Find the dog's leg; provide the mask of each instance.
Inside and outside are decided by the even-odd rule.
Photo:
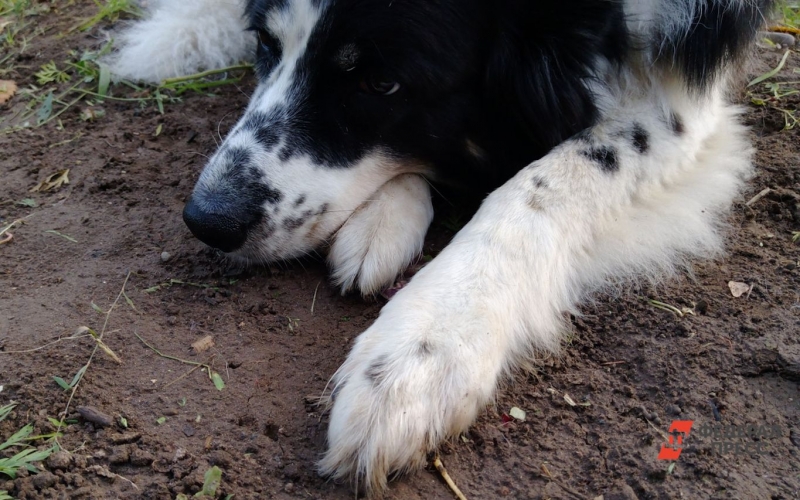
[[[158,83],[167,78],[192,74],[203,70],[222,68],[254,57],[255,36],[245,31],[246,27],[243,5],[239,0],[194,0],[190,1],[162,0],[153,4],[144,20],[135,22],[120,34],[115,45],[117,50],[104,61],[116,77],[138,81]]]
[[[344,292],[355,286],[365,295],[377,293],[384,287],[389,286],[398,274],[403,271],[422,250],[424,238],[433,216],[429,186],[424,178],[415,174],[403,174],[387,182],[366,202],[353,213],[335,235],[328,258],[334,281]]]
[[[547,156],[529,166],[487,198],[475,216],[454,239],[452,243],[385,306],[376,322],[358,338],[350,354],[332,381],[329,448],[320,465],[321,473],[338,478],[351,478],[371,492],[385,487],[387,474],[419,466],[444,439],[465,431],[493,396],[499,377],[537,350],[557,350],[566,312],[574,309],[585,294],[615,279],[671,268],[683,256],[706,255],[719,249],[718,224],[750,170],[750,151],[743,128],[736,121],[736,111],[725,105],[716,88],[705,97],[687,95],[682,85],[650,87],[648,82],[635,82],[619,94],[605,109],[613,110],[597,126],[557,147]]]

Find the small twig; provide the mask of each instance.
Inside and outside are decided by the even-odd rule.
[[[608,366],[613,365],[624,364],[628,362],[624,360],[620,360],[618,361],[614,361],[601,363],[601,366]]]
[[[79,241],[72,237],[55,230],[46,230],[45,233],[53,234],[61,237],[69,241],[75,243],[79,243],[77,242]]]
[[[751,206],[758,201],[771,192],[771,189],[767,187],[754,196],[748,201],[744,205],[749,207]]]
[[[317,285],[315,289],[313,297],[310,312],[312,316],[314,313],[315,304],[316,300],[317,294],[318,289],[321,283],[321,280]]]
[[[671,312],[675,314],[679,317],[684,317],[684,312],[676,307],[669,304],[652,299],[646,299],[647,303],[656,308]]]
[[[464,495],[454,482],[451,477],[448,473],[443,464],[438,454],[436,454],[433,463],[434,466],[455,495],[459,500],[467,500],[466,496]]]
[[[565,485],[560,481],[556,479],[554,475],[550,472],[546,465],[547,464],[542,463],[541,466],[542,475],[557,485],[563,490],[567,493],[580,500],[583,500],[585,497]]]
[[[162,353],[160,350],[150,344],[142,337],[138,333],[134,332],[134,334],[143,344],[154,352],[161,357],[171,360],[176,361],[181,363],[199,367],[204,367],[211,368],[204,363],[186,360]]]
[[[649,419],[645,418],[645,420],[649,425],[652,428],[656,431],[663,437],[664,441],[669,441],[669,437],[667,433],[662,430],[654,425]]]
[[[175,383],[187,377],[193,373],[195,371],[205,365],[197,364],[199,365],[196,365],[187,372],[170,382],[163,386],[163,390]],[[209,360],[209,362],[213,359],[213,355]]]
[[[34,214],[29,214],[29,215],[19,219],[17,219],[13,221],[9,224],[1,229],[0,230],[0,236],[2,236],[15,227],[22,224],[27,218],[33,215]]]
[[[98,349],[103,345],[102,340],[107,328],[111,313],[112,313],[115,307],[124,293],[125,287],[132,273],[129,271],[126,276],[119,293],[111,305],[106,313],[104,322],[101,330],[98,336],[94,337],[96,341],[95,346],[90,355],[85,366],[84,375],[79,378],[73,387],[62,417],[55,432],[59,432],[68,414],[71,403],[78,388],[84,377],[86,372],[91,364]]]
[[[5,354],[19,354],[33,352],[41,350],[66,340],[75,340],[87,337],[91,337],[91,334],[87,334],[74,337],[73,336],[61,338],[43,345],[39,347],[22,350],[8,351],[0,351],[0,355]]]
[[[251,69],[253,68],[253,64],[240,64],[218,69],[208,70],[193,74],[180,77],[176,77],[165,79],[160,86],[162,87],[178,83],[200,79],[211,75],[223,73],[231,71]]]
[[[223,389],[217,385],[218,381],[222,384],[222,379],[220,375],[213,371],[209,363],[202,363],[179,358],[165,354],[150,344],[136,332],[133,334],[146,346],[161,357],[181,363],[193,366],[197,368],[203,368],[206,370],[207,374],[219,391]],[[188,376],[189,373],[185,374]],[[170,383],[176,382],[174,381]]]

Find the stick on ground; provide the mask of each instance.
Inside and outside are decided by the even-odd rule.
[[[444,480],[459,500],[467,500],[466,496],[464,495],[454,482],[448,473],[443,464],[438,454],[437,454],[433,460],[433,464]]]

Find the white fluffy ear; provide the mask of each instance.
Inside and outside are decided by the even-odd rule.
[[[186,75],[209,69],[222,68],[253,57],[255,37],[247,32],[243,6],[241,0],[162,0],[150,4],[146,18],[136,22],[125,28],[117,38],[115,45],[117,50],[104,61],[116,77],[130,80],[157,83],[167,78]]]

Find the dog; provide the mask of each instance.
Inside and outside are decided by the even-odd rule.
[[[691,259],[719,254],[726,213],[751,173],[751,147],[726,94],[772,0],[248,0],[240,6],[231,0],[161,1],[151,4],[149,17],[125,30],[109,63],[116,76],[149,82],[251,59],[259,82],[243,115],[205,167],[183,212],[184,220],[197,238],[233,257],[255,263],[294,258],[326,244],[333,279],[340,288],[372,295],[387,287],[419,254],[433,214],[430,183],[457,186],[487,195],[477,212],[444,250],[387,303],[372,326],[361,335],[331,382],[328,448],[318,467],[326,477],[351,479],[368,492],[381,493],[390,475],[420,467],[443,440],[465,431],[492,398],[499,381],[540,352],[557,352],[570,313],[588,297],[624,280],[663,277]]]

